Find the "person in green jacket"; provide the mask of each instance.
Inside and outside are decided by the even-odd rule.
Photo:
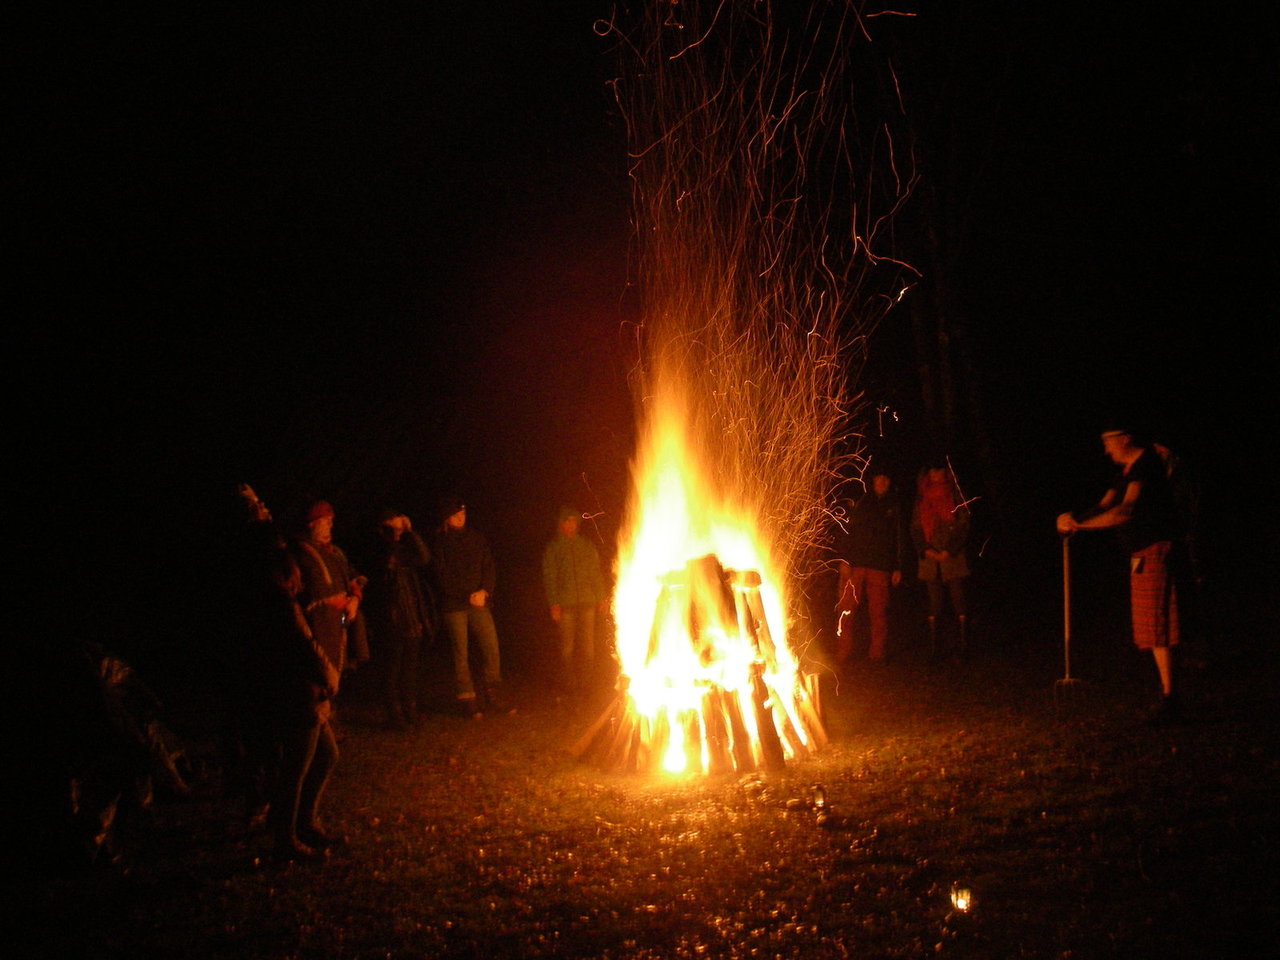
[[[565,505],[557,513],[558,532],[545,548],[543,556],[544,589],[551,619],[556,623],[560,642],[559,658],[564,688],[574,697],[588,692],[597,671],[596,630],[598,616],[604,613],[607,597],[598,550],[590,540],[579,535],[580,514],[576,507]]]

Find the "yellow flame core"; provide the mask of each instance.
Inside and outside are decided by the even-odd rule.
[[[768,692],[767,706],[779,720],[802,732],[804,727],[793,714],[799,666],[785,639],[785,599],[778,570],[782,569],[756,521],[760,510],[740,491],[726,491],[714,473],[714,457],[703,455],[689,434],[686,408],[669,400],[653,404],[634,467],[633,499],[619,549],[614,611],[621,671],[628,681],[629,705],[641,718],[641,729],[651,748],[660,750],[659,766],[672,773],[708,769],[708,733],[701,719],[704,700],[710,694],[735,698],[757,764],[762,758],[753,699],[761,688],[753,685],[753,670],[759,673]],[[728,571],[752,571],[760,575],[758,585],[730,587],[730,594],[755,591],[769,643],[763,644],[742,630],[734,617],[703,617],[696,630],[690,628],[691,608],[745,610],[745,598],[734,595],[731,607],[722,588],[682,574],[689,563],[710,554]]]

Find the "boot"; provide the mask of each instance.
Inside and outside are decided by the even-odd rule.
[[[967,662],[969,657],[967,627],[967,616],[962,614],[957,617],[957,627],[958,625],[956,659],[960,662]]]
[[[929,616],[927,621],[929,636],[929,654],[930,660],[936,660],[940,654],[937,625],[937,617]]]

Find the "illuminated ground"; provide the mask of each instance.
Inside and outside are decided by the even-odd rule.
[[[927,672],[915,651],[878,672],[864,666],[826,703],[833,744],[820,758],[771,777],[668,783],[605,774],[576,765],[561,751],[581,730],[591,711],[546,702],[530,688],[513,690],[520,713],[471,723],[437,712],[411,733],[379,730],[358,702],[347,709],[341,764],[325,804],[331,827],[349,837],[349,847],[321,866],[261,866],[267,842],[227,827],[234,812],[214,796],[186,804],[160,803],[125,876],[106,869],[22,890],[49,956],[286,958],[533,957],[1254,957],[1278,926],[1274,878],[1280,865],[1275,803],[1280,765],[1271,691],[1244,657],[1204,663],[1190,678],[1191,725],[1153,730],[1140,721],[1150,693],[1147,666],[1120,648],[1086,666],[1095,675],[1056,708],[1052,690],[1060,661],[1027,648],[956,669]],[[824,829],[806,805],[812,783],[823,782],[835,817]],[[972,886],[977,901],[970,915],[950,916],[949,889],[956,880]]]

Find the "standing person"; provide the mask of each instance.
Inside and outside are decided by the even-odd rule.
[[[269,511],[249,485],[241,484],[237,491],[249,520],[239,536],[235,577],[239,585],[231,599],[243,621],[231,650],[239,666],[233,708],[241,747],[238,770],[251,826],[261,816],[274,835],[277,860],[314,859],[333,842],[319,827],[316,814],[320,794],[337,757],[337,747],[327,729],[331,699],[337,690],[339,673],[316,641],[298,600],[302,590],[302,572],[274,525]]]
[[[937,658],[941,653],[939,621],[944,605],[944,590],[949,596],[952,610],[957,622],[955,653],[958,659],[966,658],[968,651],[968,616],[964,582],[970,572],[965,552],[970,528],[970,513],[948,468],[934,463],[922,469],[917,476],[917,494],[912,514],[911,531],[917,559],[917,578],[926,585],[928,609],[927,618],[931,656]]]
[[[1173,652],[1180,638],[1176,590],[1170,568],[1171,550],[1180,533],[1174,496],[1164,461],[1155,449],[1139,441],[1131,431],[1122,428],[1106,430],[1100,435],[1104,451],[1118,469],[1097,505],[1077,515],[1068,511],[1057,518],[1057,531],[1066,537],[1080,530],[1115,529],[1122,548],[1129,555],[1131,615],[1134,644],[1141,650],[1151,650],[1157,670],[1161,692],[1160,702],[1150,719],[1154,723],[1171,723],[1181,718],[1175,693]]]
[[[867,609],[869,634],[868,661],[879,662],[885,658],[888,644],[890,592],[901,583],[905,551],[905,538],[901,509],[897,496],[891,492],[891,478],[883,472],[872,476],[871,488],[857,503],[850,515],[847,532],[838,541],[839,592],[836,659],[838,668],[846,668],[851,660],[853,619],[859,606]]]
[[[266,821],[274,837],[274,856],[281,861],[321,858],[336,842],[321,826],[318,815],[319,802],[340,754],[330,722],[333,699],[339,690],[340,672],[316,639],[297,599],[302,591],[302,572],[287,551],[282,550],[278,598],[273,607],[277,624],[268,656],[272,662],[264,674],[263,689],[275,753]]]
[[[222,594],[217,609],[225,612],[226,627],[213,657],[220,669],[219,685],[225,698],[224,786],[230,796],[244,803],[244,827],[251,830],[266,823],[270,787],[276,768],[277,741],[272,701],[278,692],[274,686],[280,645],[287,644],[295,626],[292,620],[296,600],[288,591],[297,571],[267,507],[248,483],[239,483],[235,490],[236,521],[229,531],[225,568],[217,573]]]
[[[341,672],[351,668],[368,653],[357,650],[353,656],[348,644],[348,631],[357,619],[366,578],[356,573],[343,550],[334,543],[332,535],[335,513],[331,505],[322,499],[311,503],[305,516],[305,533],[293,543],[292,553],[301,571],[303,587],[300,599],[313,634],[325,653]]]
[[[382,670],[382,697],[388,725],[403,728],[417,721],[418,714],[421,652],[424,641],[432,633],[430,616],[423,589],[422,576],[430,560],[430,554],[420,535],[413,530],[410,518],[397,509],[383,512],[379,525],[380,538],[375,568],[367,588],[366,603]]]
[[[542,561],[544,591],[551,619],[557,625],[560,643],[559,656],[562,686],[575,697],[587,693],[595,677],[596,664],[596,613],[603,614],[607,598],[599,553],[591,540],[579,535],[580,513],[574,506],[561,506],[557,516],[558,532],[544,549]]]
[[[489,604],[495,587],[496,569],[487,538],[479,531],[467,525],[466,505],[460,498],[450,497],[441,502],[442,525],[431,541],[431,555],[445,627],[451,642],[455,677],[455,693],[464,715],[475,718],[483,715],[470,667],[470,639],[474,637],[482,663],[484,706],[491,710],[501,710],[499,689],[501,678],[498,635]]]
[[[307,655],[297,657],[283,674],[295,682],[299,695],[282,700],[280,725],[284,731],[280,774],[267,818],[276,836],[277,853],[285,858],[305,858],[331,847],[336,842],[321,827],[318,816],[319,801],[340,756],[333,724],[333,705],[347,661],[347,625],[357,615],[364,578],[355,575],[343,551],[332,540],[334,509],[324,500],[313,501],[305,516],[306,532],[292,544],[290,555],[298,573],[288,590],[294,595],[308,643]]]

